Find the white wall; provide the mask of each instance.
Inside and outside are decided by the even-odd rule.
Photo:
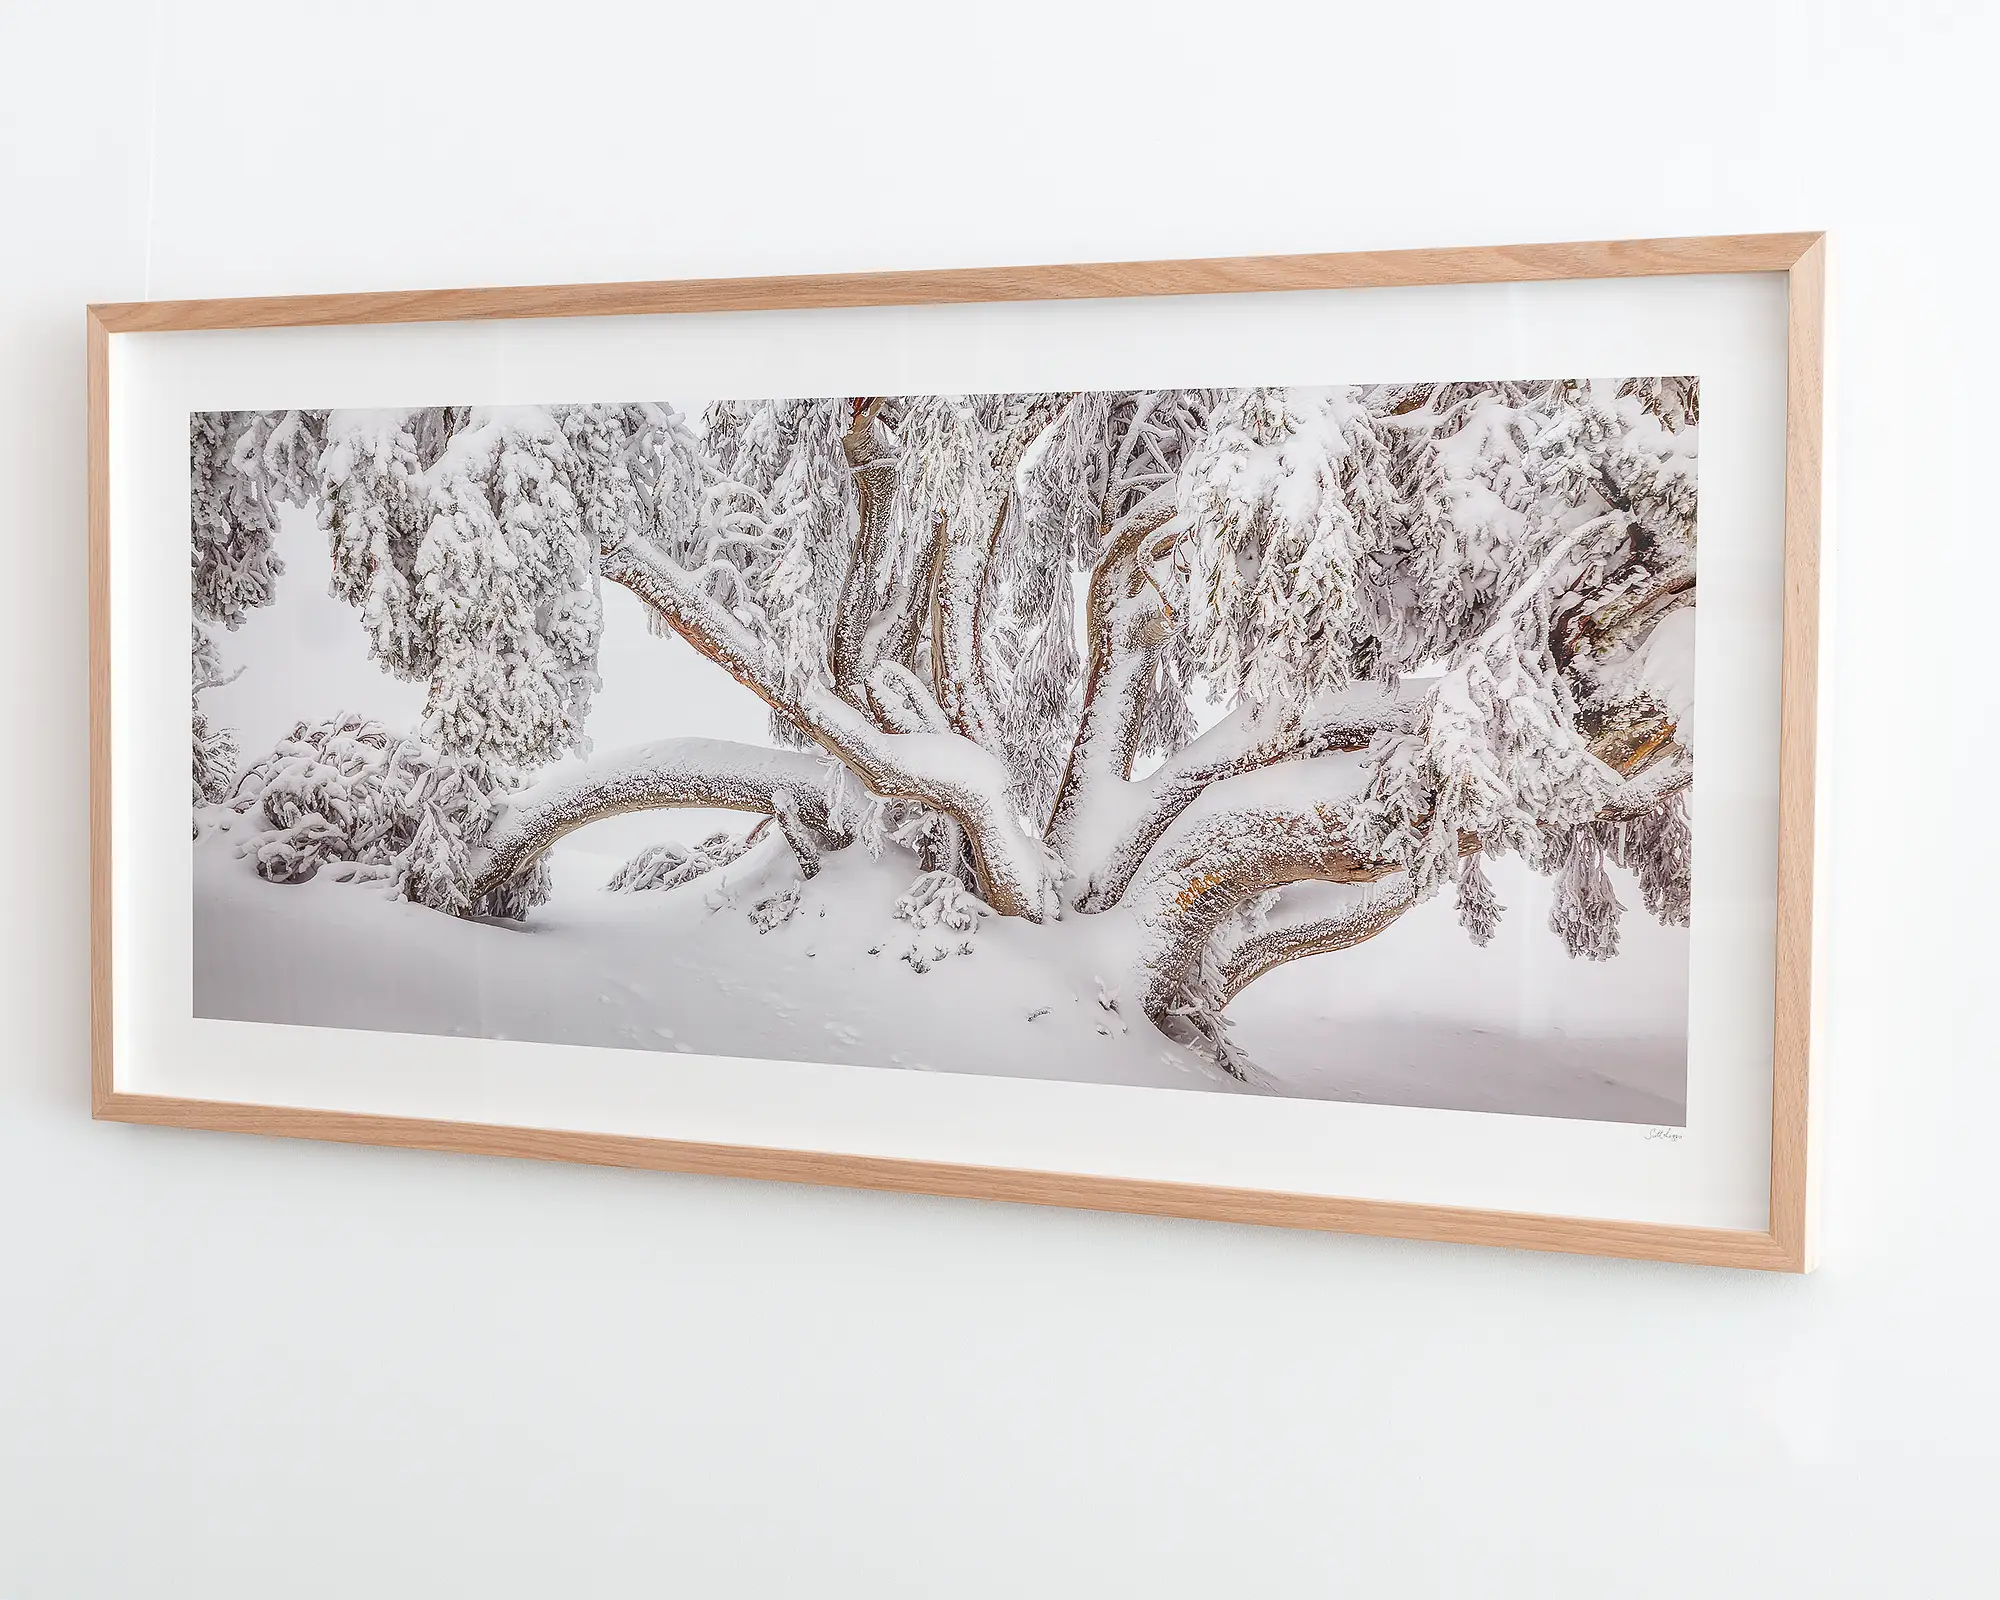
[[[6,2],[0,25],[0,536],[5,538],[5,921],[0,954],[0,1597],[663,1593],[699,1595],[1984,1593],[1996,1582],[1995,1158],[2000,1089],[1990,1028],[1993,528],[1992,30],[1977,3],[1604,5],[916,5],[268,5]],[[1836,233],[1835,551],[1823,861],[1828,884],[1826,1266],[1795,1280],[93,1125],[87,1118],[82,304],[97,299],[1159,256],[1819,227]]]

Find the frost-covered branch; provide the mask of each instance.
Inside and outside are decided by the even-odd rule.
[[[989,554],[1007,512],[1004,503],[991,524],[966,512],[939,520],[930,615],[931,673],[939,701],[955,729],[990,750],[1002,749],[998,718],[988,692],[986,671],[980,657],[979,613],[988,572]]]
[[[877,662],[868,679],[867,696],[870,706],[882,726],[890,732],[920,732],[945,733],[950,731],[944,711],[923,681],[899,661]]]
[[[1145,778],[1128,784],[1095,786],[1071,815],[1062,850],[1072,869],[1072,903],[1083,912],[1102,911],[1120,900],[1149,853],[1178,816],[1213,784],[1263,768],[1325,755],[1366,750],[1378,736],[1410,731],[1423,711],[1428,680],[1408,680],[1392,691],[1366,682],[1325,696],[1303,711],[1244,703]]]
[[[1173,630],[1173,609],[1145,569],[1173,539],[1162,532],[1173,518],[1172,496],[1162,494],[1126,520],[1092,570],[1087,606],[1090,658],[1081,718],[1057,792],[1048,832],[1051,847],[1066,858],[1094,800],[1109,786],[1129,780],[1138,742],[1139,726],[1157,657]]]
[[[1266,768],[1214,784],[1176,819],[1146,859],[1123,901],[1140,926],[1146,949],[1142,1005],[1156,1021],[1203,1001],[1202,968],[1219,930],[1257,897],[1289,884],[1313,880],[1347,883],[1373,883],[1398,870],[1398,864],[1357,848],[1345,827],[1344,809],[1369,781],[1361,756],[1348,753]]]
[[[1399,874],[1381,884],[1312,883],[1298,885],[1280,892],[1276,905],[1258,917],[1242,919],[1240,928],[1224,928],[1213,956],[1221,983],[1220,1003],[1226,1004],[1256,979],[1283,964],[1309,956],[1332,953],[1360,944],[1385,930],[1416,902],[1406,877]]]
[[[1374,885],[1394,878],[1395,888],[1377,891],[1367,916],[1385,918],[1378,926],[1357,924],[1355,941],[1372,935],[1449,879],[1446,873],[1495,843],[1436,817],[1429,826],[1452,831],[1430,839],[1426,861],[1448,862],[1428,878],[1413,872],[1367,828],[1367,799],[1377,778],[1365,751],[1279,763],[1213,783],[1176,818],[1145,858],[1123,901],[1140,925],[1145,949],[1143,1005],[1156,1022],[1214,1012],[1254,977],[1279,962],[1314,953],[1312,940],[1344,938],[1338,919],[1322,928],[1318,914],[1279,922],[1281,931],[1263,944],[1239,925],[1266,893],[1301,884]],[[1574,890],[1594,892],[1599,879],[1584,872],[1607,851],[1641,876],[1650,909],[1664,920],[1686,920],[1687,833],[1678,807],[1692,769],[1679,753],[1621,782],[1613,775],[1602,809],[1540,849],[1563,852],[1550,865],[1574,879]],[[1559,880],[1555,926],[1581,953],[1592,954],[1605,919],[1566,895]],[[1615,928],[1616,901],[1605,908]]]
[[[675,808],[731,809],[778,816],[790,839],[794,828],[815,847],[841,841],[822,799],[826,760],[802,751],[775,750],[714,739],[685,738],[653,741],[595,759],[578,770],[560,772],[505,797],[470,858],[468,902],[474,903],[528,871],[560,837],[595,822],[639,810]]]
[[[1673,611],[1696,603],[1696,574],[1691,560],[1657,578],[1641,569],[1630,584],[1609,598],[1593,597],[1594,604],[1580,596],[1556,616],[1551,646],[1559,663],[1566,667],[1581,653],[1607,658],[1615,649],[1641,636]]]
[[[884,631],[882,613],[889,598],[884,581],[893,579],[893,563],[888,559],[896,481],[896,452],[883,440],[877,420],[885,400],[881,396],[854,401],[850,425],[841,440],[859,504],[859,524],[840,591],[829,643],[829,665],[834,691],[857,708],[864,707],[867,672],[877,656]]]
[[[812,879],[821,871],[821,853],[824,846],[835,841],[824,818],[824,800],[819,794],[802,795],[787,787],[780,787],[771,793],[771,815],[793,854],[803,879]],[[817,822],[808,817],[805,808],[808,802],[817,802],[815,809],[821,817]]]
[[[993,420],[993,430],[983,442],[975,419],[964,406],[933,400],[919,415],[913,446],[928,450],[927,469],[912,482],[915,502],[923,514],[937,515],[930,611],[931,681],[953,728],[998,754],[1005,749],[1002,722],[991,688],[985,629],[987,601],[995,582],[995,555],[1011,519],[1017,516],[1015,477],[1021,462],[1060,414],[1071,397],[1055,393],[1014,397]]]
[[[878,797],[916,801],[950,815],[965,831],[982,895],[1000,913],[1040,921],[1045,870],[1041,845],[1024,833],[1008,799],[1008,774],[999,759],[954,733],[890,733],[844,698],[812,680],[788,697],[765,647],[681,566],[642,542],[628,542],[606,550],[601,559],[602,576],[630,588],[675,631],[842,762]]]

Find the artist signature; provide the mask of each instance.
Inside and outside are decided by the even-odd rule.
[[[1680,1128],[1657,1126],[1646,1129],[1644,1137],[1648,1140],[1678,1142],[1683,1139],[1685,1130]]]

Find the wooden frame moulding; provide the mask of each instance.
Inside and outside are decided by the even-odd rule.
[[[102,1120],[1219,1220],[1394,1237],[1798,1272],[1813,1264],[1813,891],[1825,277],[1825,235],[1812,232],[1129,263],[96,304],[87,308],[92,1113]],[[1102,298],[1739,273],[1784,273],[1788,282],[1783,611],[1775,993],[1768,1228],[1755,1231],[1599,1220],[1007,1168],[221,1102],[118,1090],[114,1077],[110,593],[110,345],[121,334],[148,332]]]

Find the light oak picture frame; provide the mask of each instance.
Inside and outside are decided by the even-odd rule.
[[[1034,267],[100,304],[87,308],[91,927],[92,1113],[99,1120],[1207,1219],[1337,1232],[1794,1272],[1813,1264],[1814,802],[1818,661],[1826,241],[1821,233],[1780,234]],[[112,347],[118,338],[141,333],[1040,301],[1756,273],[1782,275],[1787,293],[1781,706],[1768,1228],[1740,1230],[1484,1210],[1104,1176],[215,1101],[119,1089],[114,1069],[113,862],[112,482]]]

